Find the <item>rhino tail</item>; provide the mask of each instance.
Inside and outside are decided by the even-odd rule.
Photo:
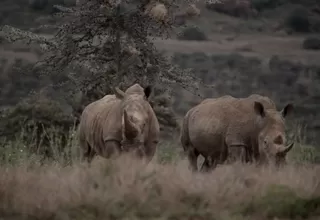
[[[187,112],[187,113],[183,119],[181,131],[180,137],[180,141],[185,152],[186,151],[190,148],[190,146],[191,144],[189,134],[189,122],[188,124],[189,118],[189,112]]]

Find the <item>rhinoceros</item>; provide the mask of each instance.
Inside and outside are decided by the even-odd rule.
[[[204,156],[205,160],[200,170],[211,167],[215,167],[219,163],[223,163],[228,157],[228,152],[231,147],[241,147],[245,149],[245,156],[244,161],[249,162],[254,160],[257,162],[271,162],[278,165],[285,163],[286,154],[292,149],[294,142],[285,147],[286,138],[285,135],[285,119],[293,110],[293,104],[289,103],[280,111],[277,110],[275,104],[270,98],[256,94],[243,98],[236,98],[228,95],[217,98],[209,98],[204,100],[199,104],[188,111],[184,117],[180,136],[180,140],[185,153],[186,153],[192,170],[198,170],[197,165],[197,159],[199,155]]]
[[[116,87],[114,95],[107,95],[100,99],[86,106],[80,118],[79,131],[79,140],[82,151],[83,158],[89,162],[93,159],[95,155],[99,155],[105,158],[109,158],[122,152],[134,151],[136,156],[142,157],[150,161],[154,156],[159,139],[160,130],[158,120],[152,108],[149,103],[148,98],[152,91],[151,85],[143,88],[138,84],[134,84],[128,88],[125,92]]]

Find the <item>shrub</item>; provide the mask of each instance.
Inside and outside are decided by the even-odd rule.
[[[309,32],[310,30],[310,22],[307,10],[301,7],[298,7],[293,10],[286,19],[285,22],[286,26],[293,30],[293,31],[300,32]]]
[[[311,22],[310,26],[311,26],[310,28],[312,32],[314,32],[319,33],[320,31],[320,17],[312,17],[310,20],[310,24]]]
[[[35,10],[42,10],[47,6],[48,2],[48,0],[29,0],[29,7]]]
[[[318,37],[307,37],[303,42],[303,48],[309,50],[320,50],[320,38]]]
[[[76,119],[69,114],[63,109],[63,105],[57,101],[51,99],[41,93],[25,98],[13,107],[8,109],[0,114],[0,133],[1,139],[4,138],[9,141],[14,141],[19,136],[21,140],[28,144],[29,150],[32,150],[40,155],[51,159],[54,155],[54,150],[58,150],[62,152],[62,149],[67,143],[69,129],[75,124]],[[54,133],[60,139],[58,145],[53,148],[50,143],[52,138],[49,136]]]
[[[187,27],[177,36],[179,40],[191,40],[200,41],[204,41],[208,40],[208,39],[204,32],[202,31],[197,27]]]

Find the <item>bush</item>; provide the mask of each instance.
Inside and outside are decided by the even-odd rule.
[[[300,32],[309,32],[310,30],[310,22],[307,10],[301,7],[298,7],[293,10],[286,19],[285,22],[286,26],[293,30],[293,31]]]
[[[67,111],[63,109],[63,105],[57,101],[51,99],[41,93],[25,98],[13,107],[9,108],[0,114],[0,143],[4,137],[8,141],[13,141],[18,137],[26,143],[28,143],[28,147],[33,149],[37,154],[49,158],[53,158],[55,150],[62,151],[67,143],[68,133],[74,124],[76,120],[72,115],[67,113]],[[59,145],[53,149],[50,144],[52,138],[47,134],[54,134],[59,138]]]
[[[318,37],[307,37],[303,42],[303,48],[309,50],[320,50],[320,38]]]
[[[179,40],[191,40],[200,41],[204,41],[208,40],[208,39],[204,32],[202,31],[197,27],[189,27],[185,28],[177,37]]]

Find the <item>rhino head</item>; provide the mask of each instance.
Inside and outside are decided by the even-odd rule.
[[[117,87],[115,89],[115,94],[118,99],[122,100],[121,108],[122,118],[122,147],[124,151],[135,151],[140,157],[143,156],[145,140],[146,140],[148,134],[149,126],[148,126],[150,111],[151,107],[148,101],[148,99],[152,91],[151,85],[144,88],[142,88],[139,84],[135,84],[130,87],[124,92]]]
[[[257,124],[258,122],[259,128],[258,140],[259,150],[262,156],[266,162],[271,162],[278,166],[286,163],[286,156],[289,151],[294,147],[294,143],[288,144],[290,145],[285,145],[286,141],[285,132],[285,119],[293,110],[293,104],[287,104],[280,112],[275,109],[266,109],[261,103],[256,101],[254,104],[254,110],[258,117]]]

